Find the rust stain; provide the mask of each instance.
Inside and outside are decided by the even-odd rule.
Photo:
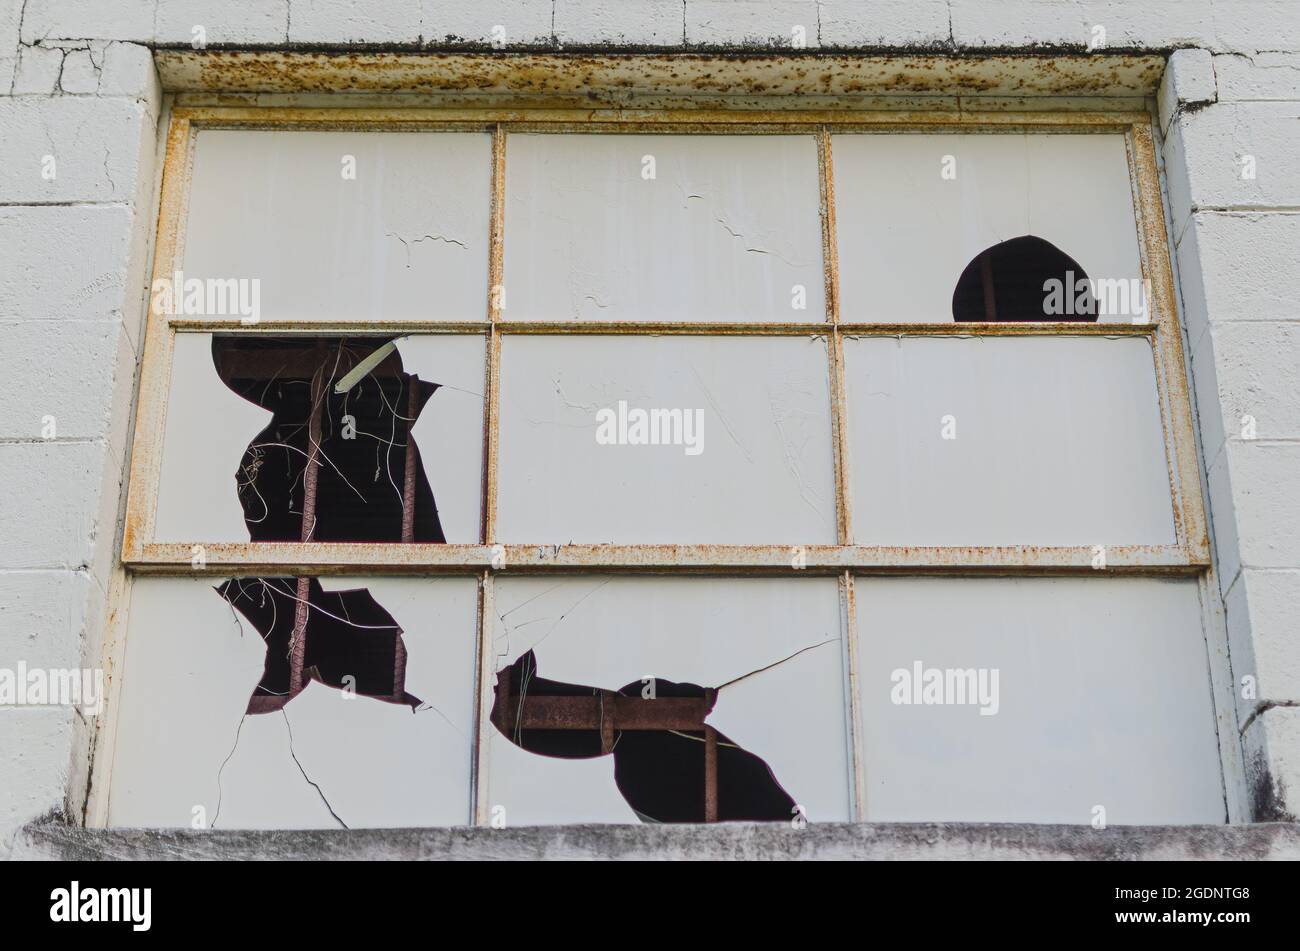
[[[847,95],[876,91],[952,94],[1033,92],[1052,95],[1144,96],[1153,93],[1165,66],[1161,55],[1097,54],[955,56],[932,54],[874,55],[740,53],[720,55],[694,53],[618,54],[508,53],[364,53],[209,51],[158,51],[157,61],[164,84],[171,91],[299,92],[306,90],[350,92],[400,91],[407,92],[477,91],[539,95],[636,89],[641,92],[802,95],[816,92]]]
[[[1108,546],[1106,569],[1093,568],[1094,551],[1091,546],[887,546],[823,544],[800,546],[807,567],[793,568],[791,545],[635,544],[379,544],[319,542],[307,544],[262,542],[205,544],[206,570],[224,576],[253,576],[270,572],[315,575],[354,573],[359,566],[375,574],[505,574],[562,571],[600,571],[801,574],[956,572],[982,573],[1032,570],[1084,573],[1136,571],[1144,573],[1198,574],[1206,565],[1178,545]],[[130,568],[145,572],[190,574],[191,543],[147,543],[140,554],[127,561]]]

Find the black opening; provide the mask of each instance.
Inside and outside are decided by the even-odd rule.
[[[959,278],[952,300],[953,319],[958,322],[1023,322],[1040,321],[1095,322],[1097,318],[1095,301],[1087,275],[1077,262],[1051,243],[1035,236],[1027,235],[1003,242],[985,250],[969,263]]]

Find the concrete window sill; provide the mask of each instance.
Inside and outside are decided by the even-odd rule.
[[[1300,860],[1300,824],[1266,823],[1243,825],[1117,826],[1098,831],[1088,826],[1000,824],[810,824],[799,830],[778,824],[656,825],[584,825],[496,829],[467,827],[427,829],[256,831],[123,830],[86,829],[54,819],[35,822],[20,831],[10,858],[33,860],[214,860],[528,860],[569,859],[639,860],[778,859],[833,860],[911,859],[934,860]]]

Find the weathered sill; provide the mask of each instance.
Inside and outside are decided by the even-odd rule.
[[[927,823],[923,824],[809,824],[803,830],[775,824],[661,825],[586,825],[497,829],[468,827],[425,829],[256,831],[123,830],[88,829],[53,819],[30,824],[19,833],[10,858],[36,860],[559,860],[879,860],[1300,860],[1300,823],[1265,823],[1244,825],[1115,826],[1102,830],[1074,825]]]

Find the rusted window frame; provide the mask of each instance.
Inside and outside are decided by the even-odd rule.
[[[153,267],[154,278],[170,276],[181,259],[196,134],[203,129],[398,131],[477,131],[493,136],[486,313],[481,321],[331,321],[263,320],[253,329],[231,319],[172,317],[151,307],[147,324],[121,558],[126,571],[105,653],[110,672],[121,663],[131,576],[138,574],[193,576],[193,546],[202,545],[206,573],[215,576],[381,574],[476,577],[478,585],[477,709],[470,822],[485,825],[490,812],[485,777],[494,673],[490,651],[494,577],[539,572],[578,574],[618,572],[837,577],[840,593],[850,754],[850,800],[855,819],[865,814],[865,783],[857,691],[857,647],[854,578],[872,574],[1125,574],[1199,577],[1203,592],[1212,566],[1201,480],[1150,113],[1140,112],[869,112],[783,111],[777,120],[740,111],[698,110],[640,112],[630,110],[371,108],[362,109],[200,105],[174,107],[168,126]],[[500,342],[505,334],[653,334],[821,336],[828,340],[838,544],[803,545],[804,568],[792,569],[791,545],[579,545],[496,544]],[[178,331],[478,333],[486,339],[482,535],[478,544],[206,543],[156,543],[152,538],[173,347]],[[843,341],[846,336],[928,336],[1142,336],[1152,344],[1175,528],[1174,544],[1107,546],[1104,567],[1095,569],[1092,546],[879,546],[855,544],[848,486]],[[512,132],[752,134],[811,134],[817,138],[826,312],[825,322],[525,322],[506,320],[491,289],[502,284],[506,136]],[[1125,138],[1143,276],[1150,286],[1155,320],[1148,323],[879,323],[859,315],[843,320],[839,299],[832,136],[852,132],[1119,133]],[[105,824],[107,779],[92,784],[87,823]],[[111,725],[96,745],[96,777],[109,774],[113,740]],[[114,710],[121,677],[110,677],[109,705]],[[1223,714],[1216,684],[1216,711]]]

